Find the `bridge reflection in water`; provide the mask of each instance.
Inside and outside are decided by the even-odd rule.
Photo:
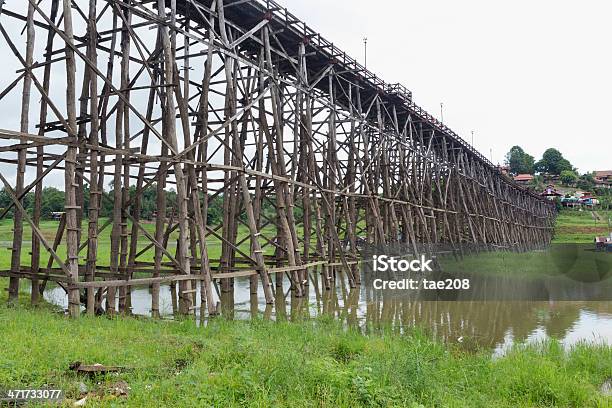
[[[612,345],[612,302],[608,301],[430,301],[417,299],[408,291],[386,290],[375,290],[367,283],[351,290],[344,274],[337,272],[335,290],[325,290],[322,285],[319,271],[313,269],[305,298],[293,296],[287,281],[282,291],[277,287],[274,305],[266,304],[260,293],[250,293],[249,278],[236,279],[233,290],[220,293],[220,306],[222,318],[233,320],[246,320],[256,318],[295,321],[323,316],[327,316],[339,321],[346,327],[356,328],[365,333],[387,331],[402,335],[417,329],[442,342],[459,344],[465,350],[490,349],[495,354],[502,353],[515,342],[531,342],[551,337],[561,340],[564,345],[571,345],[579,341],[604,342]],[[150,315],[151,295],[147,288],[139,288],[132,291],[132,313],[139,315]],[[164,286],[160,295],[163,314],[165,318],[172,318],[170,286]],[[68,304],[62,288],[50,288],[45,294],[46,299],[64,307]],[[508,289],[506,280],[504,290],[515,291],[525,290],[525,284]]]

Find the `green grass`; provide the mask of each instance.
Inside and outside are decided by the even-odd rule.
[[[564,209],[558,215],[556,221],[554,238],[553,243],[593,243],[594,236],[605,236],[612,232],[608,227],[607,219],[610,218],[612,223],[612,211],[608,210],[594,210],[600,216],[601,220],[595,220],[592,215],[591,211],[581,211],[570,209]]]
[[[82,317],[73,321],[56,312],[48,305],[33,309],[27,306],[29,296],[24,293],[17,308],[6,308],[6,278],[0,280],[0,387],[23,388],[48,386],[64,389],[69,402],[82,397],[78,383],[83,382],[88,388],[88,406],[171,406],[175,407],[230,406],[355,407],[361,406],[444,407],[611,407],[612,399],[599,393],[600,384],[612,377],[612,349],[609,345],[580,343],[566,350],[555,340],[529,345],[517,345],[501,358],[492,359],[489,350],[466,351],[458,345],[444,345],[435,342],[418,330],[398,334],[383,330],[366,336],[326,318],[299,322],[239,321],[214,320],[199,328],[193,320],[161,321],[131,318]],[[124,366],[131,370],[118,374],[90,378],[75,374],[67,368],[74,361]],[[591,226],[585,214],[561,213],[557,223],[564,226]],[[0,241],[11,242],[12,221],[0,221]],[[130,385],[129,396],[113,396],[112,387],[121,379]],[[50,221],[42,224],[43,232],[52,239],[57,223]],[[109,239],[101,238],[101,258],[108,255]],[[580,242],[581,236],[567,232],[563,236],[566,242]],[[9,265],[4,253],[0,258],[0,265]]]
[[[612,211],[596,210],[601,217],[601,221],[594,221],[590,211],[564,210],[559,213],[556,221],[554,243],[592,243],[595,235],[608,235],[607,217],[612,218]],[[0,269],[8,269],[10,265],[11,251],[7,249],[12,246],[13,228],[13,219],[1,219],[0,224]],[[99,236],[98,249],[98,265],[108,266],[110,262],[110,234],[111,230],[110,226]],[[24,238],[22,248],[22,264],[29,264],[32,236],[30,227],[24,224]],[[45,220],[41,222],[40,229],[49,243],[53,242],[59,223],[58,221]],[[219,258],[221,254],[221,243],[219,239],[209,234],[206,239],[210,258],[214,260]],[[152,262],[154,258],[154,247],[150,249],[137,259]],[[263,234],[271,239],[275,234],[275,226],[268,226],[262,229]],[[239,241],[248,235],[248,229],[240,224],[238,231]],[[140,231],[139,240],[139,249],[143,248],[150,242]],[[143,223],[144,228],[154,236],[155,225],[151,223]],[[46,263],[49,256],[45,249],[41,248],[41,262]],[[170,245],[175,245],[178,234],[176,230],[171,236],[169,241]],[[59,256],[65,257],[65,249],[64,240],[58,249]],[[245,253],[249,253],[249,241],[247,240],[240,247]],[[265,249],[265,254],[273,255],[273,247],[269,244]],[[106,220],[102,218],[100,225],[104,224]],[[85,220],[82,227],[87,228]],[[165,256],[163,261],[170,261]],[[301,235],[300,226],[297,233]],[[84,250],[81,256],[86,256]],[[131,231],[131,222],[128,227]],[[171,246],[170,253],[174,252]]]
[[[9,269],[11,259],[11,251],[6,248],[12,247],[13,233],[13,219],[0,219],[0,269]],[[110,265],[111,227],[110,225],[98,236],[98,265],[105,266]],[[26,265],[30,264],[32,231],[28,224],[24,224],[24,235],[21,253],[21,265]],[[49,244],[53,243],[60,221],[45,220],[40,223],[39,228]],[[221,254],[221,241],[209,233],[206,238],[209,258],[213,260],[219,259]],[[151,247],[137,259],[141,261],[153,262],[155,249]],[[169,252],[173,254],[179,232],[175,231],[171,235],[169,241]],[[147,237],[139,230],[139,250],[144,248],[150,243]],[[268,226],[262,229],[262,233],[271,240],[275,234],[275,226]],[[240,225],[238,229],[238,242],[249,234],[247,227]],[[65,235],[57,251],[60,257],[66,258]],[[142,225],[153,237],[155,233],[155,223],[143,223]],[[49,255],[45,248],[41,248],[41,264],[46,265]],[[239,246],[242,251],[248,254],[250,250],[250,244],[248,240]],[[263,249],[266,255],[272,255],[274,251],[273,246],[269,245]],[[85,219],[82,224],[83,232],[87,230],[87,222]],[[86,248],[80,252],[82,257],[86,257]],[[106,219],[100,219],[99,226],[105,224]],[[128,231],[131,231],[132,223],[128,222]],[[166,262],[170,261],[165,255],[162,260]],[[54,262],[55,267],[59,266]]]
[[[0,349],[0,385],[16,388],[49,386],[64,389],[69,400],[80,398],[79,382],[85,383],[90,393],[88,406],[174,406],[178,407],[231,406],[355,407],[359,406],[458,407],[607,407],[612,401],[599,393],[598,388],[608,378],[612,377],[612,349],[608,346],[579,344],[567,352],[555,341],[529,346],[517,346],[502,358],[492,360],[488,352],[469,353],[435,343],[417,331],[400,336],[383,332],[367,336],[342,328],[335,322],[325,319],[298,323],[257,321],[247,322],[230,322],[219,319],[199,328],[192,320],[171,322],[118,318],[114,319],[85,317],[72,320],[46,310],[10,309],[0,306],[0,323],[3,345]],[[130,367],[131,371],[94,378],[83,377],[67,370],[73,361]],[[127,397],[115,397],[110,390],[118,380],[126,381],[131,388]]]
[[[501,251],[483,252],[458,259],[449,256],[439,257],[443,270],[456,273],[471,272],[512,276],[520,275],[530,277],[560,274],[577,278],[584,281],[589,281],[587,274],[596,274],[598,262],[605,264],[610,262],[611,257],[609,253],[588,251],[584,249],[594,249],[594,237],[609,235],[607,217],[612,217],[612,212],[597,210],[601,219],[596,221],[590,211],[562,210],[556,218],[555,233],[551,246],[546,251],[515,252]],[[581,274],[584,276],[575,276],[570,273]]]
[[[544,251],[515,252],[499,251],[470,254],[458,259],[451,256],[440,257],[439,260],[442,270],[460,276],[464,274],[476,276],[495,276],[530,278],[548,278],[558,277],[564,280],[571,279],[581,282],[601,282],[606,281],[608,285],[612,283],[612,274],[603,268],[612,261],[612,256],[608,253],[601,251],[592,251],[594,244],[582,244],[555,243]]]

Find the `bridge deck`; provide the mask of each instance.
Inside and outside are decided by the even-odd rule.
[[[309,77],[315,77],[332,62],[339,67],[338,76],[343,77],[346,81],[360,86],[362,95],[366,100],[378,94],[387,105],[395,107],[400,121],[410,115],[414,123],[421,123],[425,132],[434,130],[437,137],[445,137],[447,142],[452,144],[451,148],[460,148],[487,166],[508,184],[538,199],[542,198],[505,177],[493,163],[456,133],[412,100],[412,93],[400,83],[390,84],[379,77],[291,13],[284,7],[272,0],[234,0],[225,4],[224,11],[225,17],[232,26],[246,33],[258,25],[263,19],[267,19],[285,54],[285,58],[279,58],[277,62],[280,73],[290,75],[294,73],[299,44],[303,42],[307,43]],[[177,0],[177,12],[199,22],[205,27],[204,14],[193,10],[193,4],[191,0]],[[260,40],[250,36],[241,45],[241,49],[256,56],[262,45]],[[213,0],[193,0],[209,14]],[[336,104],[346,107],[349,105],[345,95],[337,94]],[[327,81],[319,81],[315,86],[323,92],[328,92]],[[370,110],[368,119],[376,122],[376,113]],[[362,113],[366,113],[368,107],[364,105]]]

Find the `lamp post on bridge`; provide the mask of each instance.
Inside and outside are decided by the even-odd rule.
[[[366,37],[363,38],[364,46],[364,66],[367,70],[367,44],[368,38]]]

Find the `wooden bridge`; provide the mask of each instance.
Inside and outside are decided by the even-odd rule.
[[[32,280],[32,302],[36,302],[47,280],[59,282],[68,292],[70,316],[78,316],[82,303],[90,314],[105,303],[107,313],[129,312],[131,286],[152,285],[152,315],[159,315],[159,287],[166,282],[178,286],[178,312],[188,314],[199,308],[215,315],[219,294],[231,292],[234,277],[250,277],[253,293],[260,286],[268,304],[288,277],[295,295],[300,297],[309,281],[308,270],[318,266],[327,289],[333,287],[336,269],[344,271],[351,286],[359,285],[357,241],[379,244],[402,243],[416,251],[418,245],[445,243],[454,246],[469,243],[525,249],[550,243],[555,206],[513,183],[472,146],[413,102],[412,94],[403,85],[386,83],[275,2],[259,0],[29,0],[17,2],[0,1],[0,49],[14,76],[1,79],[0,104],[4,112],[18,112],[0,132],[0,181],[13,200],[14,236],[10,269],[0,273],[10,277],[9,302],[18,298],[20,279]],[[43,185],[62,184],[67,202],[55,237],[45,236],[40,229]],[[156,191],[156,213],[154,229],[140,215],[144,192]],[[216,199],[222,201],[222,219],[211,223],[208,209]],[[102,219],[100,211],[104,202],[112,203],[112,216]],[[31,252],[23,243],[24,227],[32,230]],[[25,212],[23,198],[33,193],[33,211]],[[110,235],[110,250],[101,257],[100,242]],[[176,201],[168,205],[169,189],[175,191]],[[194,303],[196,289],[201,291],[201,304]]]

